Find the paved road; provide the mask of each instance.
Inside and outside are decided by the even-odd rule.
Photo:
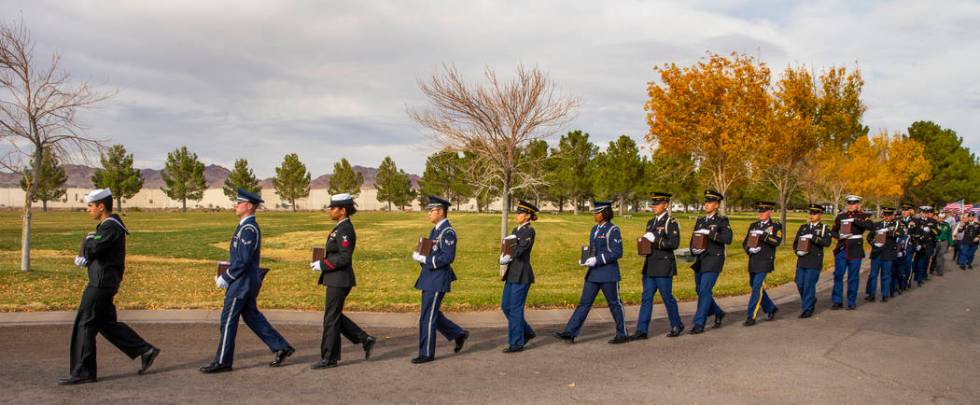
[[[472,339],[462,353],[452,355],[450,342],[439,340],[437,361],[420,366],[408,363],[417,351],[416,330],[400,328],[370,331],[382,338],[371,361],[362,360],[359,348],[344,344],[345,360],[340,368],[313,371],[307,366],[318,357],[319,327],[286,324],[279,328],[299,351],[284,368],[271,369],[266,366],[272,355],[243,327],[234,372],[209,377],[196,371],[211,358],[217,338],[216,324],[137,324],[135,329],[164,350],[150,374],[137,377],[135,364],[100,338],[100,383],[61,388],[54,383],[67,369],[67,343],[70,331],[65,325],[0,326],[0,390],[3,400],[19,403],[88,401],[195,402],[237,401],[242,402],[316,401],[334,403],[444,403],[465,402],[550,403],[581,402],[749,402],[946,403],[980,403],[980,272],[954,270],[888,303],[862,303],[856,311],[830,311],[827,291],[820,295],[816,317],[797,320],[798,303],[784,303],[778,319],[747,328],[740,325],[744,313],[732,313],[724,328],[673,339],[662,337],[617,346],[605,344],[613,329],[606,323],[588,325],[578,343],[568,346],[546,335],[554,328],[543,328],[524,354],[502,354],[506,332],[499,328],[472,329]],[[666,331],[666,323],[658,318],[652,330]]]

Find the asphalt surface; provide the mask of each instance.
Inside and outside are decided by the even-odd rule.
[[[622,345],[608,345],[614,326],[600,322],[588,323],[575,345],[564,344],[548,335],[556,328],[543,326],[524,353],[503,354],[507,332],[501,328],[471,328],[471,338],[461,353],[452,354],[452,343],[439,338],[436,362],[415,366],[408,361],[417,354],[417,329],[397,328],[367,330],[380,339],[371,360],[364,361],[360,347],[344,342],[344,359],[338,369],[310,370],[308,366],[319,357],[320,328],[306,325],[279,325],[279,329],[297,350],[284,367],[273,369],[266,366],[273,356],[243,324],[240,330],[234,372],[204,376],[196,370],[211,361],[218,336],[217,324],[134,324],[134,329],[163,351],[148,375],[135,375],[139,360],[131,360],[99,337],[99,383],[66,387],[55,384],[67,371],[69,325],[23,325],[0,327],[0,399],[14,403],[108,402],[112,401],[176,403],[230,401],[252,403],[313,401],[331,403],[523,403],[612,402],[757,403],[761,401],[803,403],[979,403],[980,391],[980,271],[962,271],[948,263],[947,274],[886,303],[860,303],[857,311],[831,311],[828,290],[819,295],[815,317],[798,320],[799,303],[783,303],[775,320],[743,328],[744,312],[730,313],[724,327],[701,334],[666,339],[666,320],[656,319],[651,328],[654,338]]]

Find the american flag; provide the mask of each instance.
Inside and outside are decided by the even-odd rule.
[[[980,204],[965,204],[965,200],[961,200],[956,202],[952,202],[948,204],[944,207],[944,211],[948,211],[957,213],[962,212],[973,212],[975,213],[980,212]]]

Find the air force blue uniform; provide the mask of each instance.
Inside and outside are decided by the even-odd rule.
[[[226,293],[220,320],[220,337],[214,363],[223,366],[231,366],[233,361],[235,342],[240,317],[244,319],[247,326],[274,352],[287,349],[290,344],[271,326],[262,313],[258,310],[256,300],[261,288],[263,275],[259,269],[261,253],[261,232],[254,216],[248,216],[240,221],[231,240],[229,250],[229,267],[220,277],[229,284]]]
[[[447,219],[443,219],[430,232],[429,237],[434,243],[432,253],[425,257],[425,262],[421,264],[420,274],[414,287],[422,291],[421,302],[421,314],[419,324],[419,357],[428,358],[434,357],[436,341],[434,336],[437,331],[445,336],[448,340],[452,341],[465,335],[465,331],[446,317],[440,310],[442,300],[451,289],[451,283],[457,279],[451,265],[455,259],[457,239],[456,233]]]
[[[620,271],[618,261],[622,256],[623,252],[622,239],[619,228],[608,220],[591,228],[589,239],[589,253],[596,259],[596,264],[587,271],[580,301],[563,331],[573,337],[578,335],[600,289],[607,302],[616,325],[616,339],[625,340],[628,336],[624,320],[623,307],[619,292]]]

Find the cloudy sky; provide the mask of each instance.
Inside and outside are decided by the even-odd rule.
[[[167,152],[185,144],[206,162],[229,166],[237,158],[246,157],[260,177],[271,176],[284,154],[296,152],[315,175],[331,171],[333,163],[343,156],[360,165],[375,166],[388,154],[406,171],[420,173],[433,147],[419,127],[407,118],[406,109],[425,105],[417,84],[443,64],[454,64],[474,81],[486,65],[508,74],[519,64],[535,65],[549,73],[564,92],[581,99],[582,105],[571,127],[588,131],[602,145],[622,133],[640,141],[647,130],[642,109],[647,81],[656,79],[652,67],[669,61],[689,66],[708,52],[744,52],[760,58],[778,70],[791,63],[819,69],[835,65],[861,69],[865,78],[866,124],[873,129],[904,130],[914,120],[932,120],[957,131],[973,151],[980,151],[980,81],[976,72],[980,56],[980,3],[967,1],[739,1],[297,1],[72,1],[6,0],[0,3],[0,16],[8,21],[22,18],[32,31],[39,52],[62,51],[64,68],[77,77],[118,91],[118,96],[82,116],[90,134],[126,145],[141,167],[161,168]]]

